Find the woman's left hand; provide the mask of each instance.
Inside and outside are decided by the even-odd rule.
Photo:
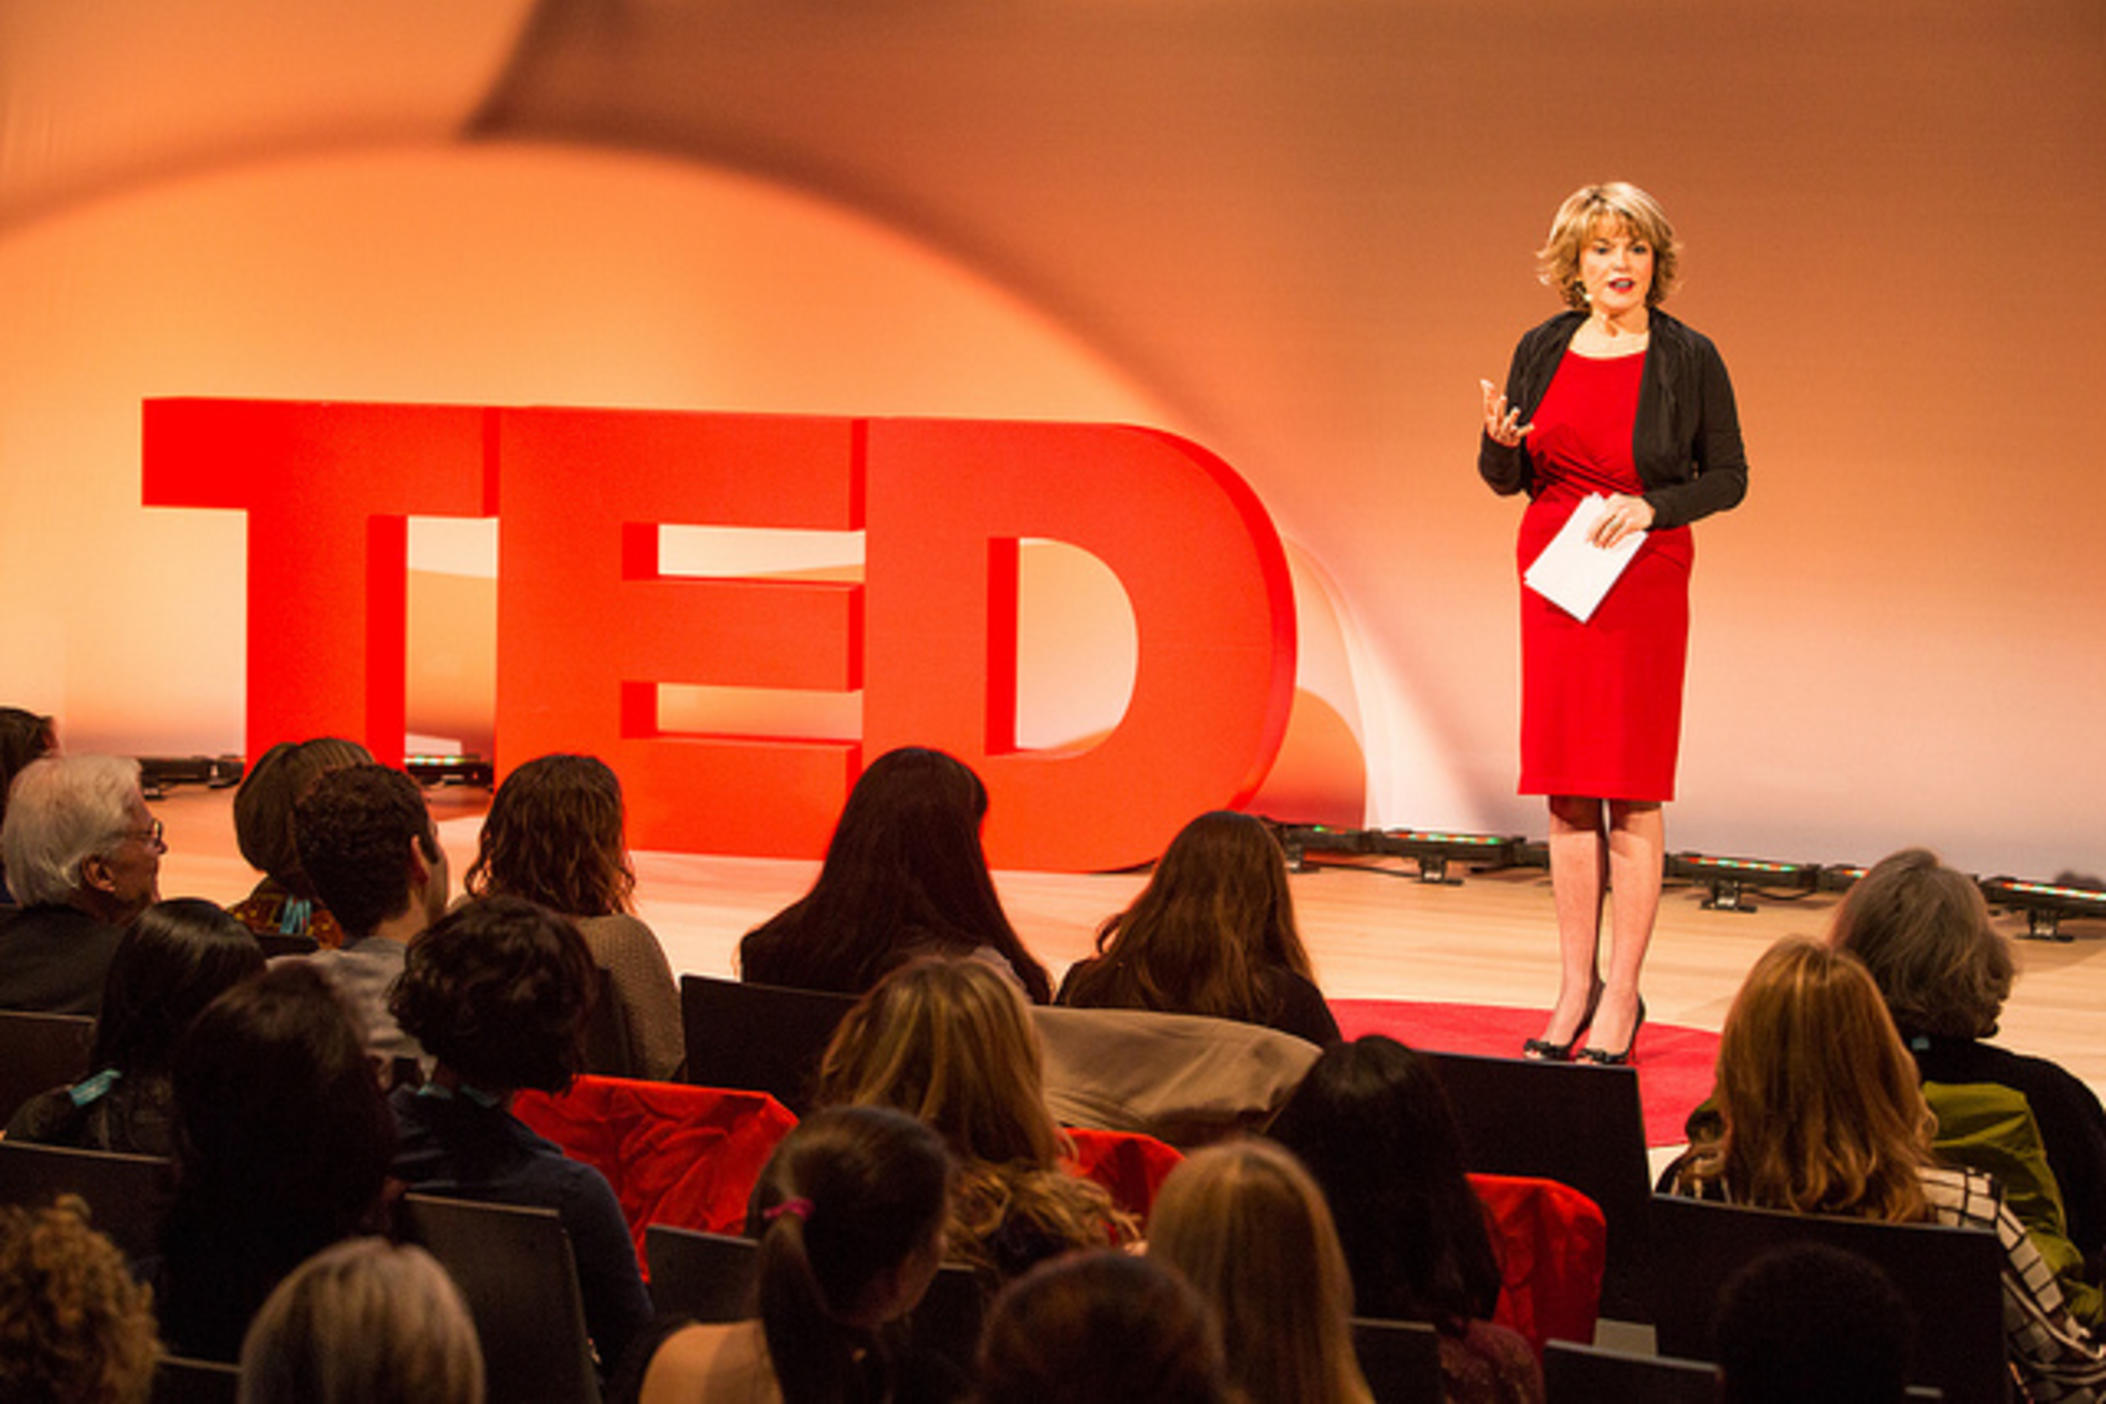
[[[1589,539],[1594,545],[1604,548],[1612,547],[1633,532],[1643,532],[1650,528],[1655,518],[1654,508],[1644,498],[1619,494],[1609,497],[1606,511],[1593,527]]]

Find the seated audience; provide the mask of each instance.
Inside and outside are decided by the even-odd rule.
[[[109,966],[86,1079],[36,1096],[19,1108],[5,1129],[9,1139],[104,1151],[163,1156],[173,1155],[173,1099],[169,1070],[174,1048],[191,1021],[226,988],[262,972],[264,957],[250,932],[211,902],[186,898],[159,902],[145,909],[122,935]]]
[[[1540,1368],[1528,1343],[1514,1331],[1491,1322],[1503,1284],[1484,1210],[1465,1174],[1461,1137],[1445,1091],[1429,1061],[1393,1039],[1372,1035],[1328,1047],[1274,1121],[1270,1134],[1300,1159],[1324,1192],[1350,1268],[1358,1315],[1430,1322],[1439,1333],[1445,1397],[1454,1404],[1543,1401]]]
[[[498,789],[480,834],[478,854],[463,883],[472,896],[508,895],[534,901],[572,918],[598,965],[610,972],[613,996],[623,1010],[630,1039],[627,1062],[630,1076],[664,1080],[673,1078],[684,1057],[681,1001],[667,956],[651,929],[629,912],[635,878],[625,846],[622,790],[615,773],[595,757],[557,754],[530,760],[510,773]]]
[[[241,1350],[240,1404],[483,1404],[483,1365],[475,1324],[450,1277],[422,1248],[366,1237],[340,1243],[307,1260],[276,1287],[252,1321]]]
[[[4,827],[7,794],[15,776],[32,761],[54,753],[57,749],[53,719],[20,708],[0,706],[0,827]],[[16,904],[6,884],[4,861],[0,861],[0,913]]]
[[[1904,1222],[1927,1221],[1993,1229],[2005,1247],[2006,1350],[2030,1390],[2049,1398],[2085,1397],[2106,1386],[2106,1356],[2069,1313],[2051,1273],[1991,1179],[1976,1172],[1941,1167],[1931,1153],[1934,1120],[1910,1060],[1873,981],[1857,958],[1812,941],[1792,938],[1774,945],[1757,961],[1728,1013],[1718,1054],[1717,1129],[1695,1144],[1668,1176],[1677,1192],[1773,1209]]]
[[[899,1112],[866,1107],[825,1110],[805,1120],[778,1145],[754,1190],[747,1232],[757,1240],[754,1292],[757,1318],[728,1324],[688,1324],[672,1332],[650,1356],[641,1379],[640,1404],[695,1404],[712,1400],[822,1404],[861,1400],[936,1401],[957,1398],[965,1387],[939,1361],[910,1354],[891,1327],[921,1300],[943,1260],[949,1159],[938,1136]]]
[[[612,1189],[596,1168],[572,1160],[510,1113],[511,1098],[522,1087],[555,1093],[568,1089],[578,1067],[580,1039],[596,979],[590,953],[570,921],[532,902],[502,896],[464,904],[427,930],[412,945],[391,1002],[396,1019],[436,1060],[436,1071],[422,1088],[398,1087],[390,1098],[401,1137],[392,1172],[418,1192],[556,1209],[571,1242],[590,1336],[603,1364],[610,1369],[652,1313],[627,1225]]]
[[[1885,1272],[1862,1257],[1826,1245],[1804,1242],[1773,1249],[1740,1268],[1724,1283],[1713,1328],[1723,1404],[1900,1404],[1905,1395],[1916,1326],[1912,1311]]]
[[[361,1042],[355,1017],[336,988],[312,966],[284,961],[224,992],[195,1019],[176,1047],[172,1071],[175,1110],[176,1192],[162,1232],[162,1258],[156,1294],[165,1338],[175,1353],[223,1361],[235,1360],[251,1317],[283,1276],[320,1249],[351,1235],[374,1232],[384,1215],[383,1193],[394,1142],[393,1124]]]
[[[293,825],[294,804],[322,774],[352,766],[374,764],[371,754],[360,744],[328,736],[301,742],[282,742],[269,748],[247,771],[234,796],[233,817],[238,847],[245,861],[265,875],[248,897],[228,910],[254,932],[309,937],[325,948],[340,948],[344,939],[341,926],[318,897],[299,860]]]
[[[1098,932],[1095,957],[1076,963],[1064,980],[1056,1002],[1073,1006],[1136,1008],[1219,1017],[1266,1025],[1320,1044],[1338,1041],[1339,1029],[1314,981],[1310,961],[1298,934],[1282,851],[1262,821],[1241,813],[1216,810],[1186,824],[1158,862],[1146,888],[1129,908],[1106,921]]]
[[[1133,1226],[1102,1187],[1067,1171],[1061,1164],[1069,1145],[1043,1100],[1040,1048],[1024,1002],[1011,983],[980,961],[924,958],[893,972],[843,1018],[821,1060],[817,1101],[821,1105],[881,1105],[910,1114],[938,1131],[959,1163],[949,1235],[951,1258],[972,1267],[990,1291],[1043,1259],[1077,1247],[1101,1247],[1131,1238]]]
[[[1978,884],[1919,847],[1888,855],[1852,887],[1837,910],[1831,940],[1866,964],[1913,1058],[1941,1130],[1937,1146],[1946,1159],[1995,1174],[2062,1282],[2080,1319],[2099,1319],[2101,1271],[2106,1265],[2106,1111],[2088,1085],[2054,1063],[1990,1045],[2016,971],[2006,940],[1993,928]],[[2042,1176],[2028,1146],[1960,1134],[1985,1087],[2008,1090],[2032,1115],[2048,1171]]]
[[[445,912],[448,893],[448,863],[420,788],[406,772],[377,765],[357,765],[324,773],[294,803],[294,833],[300,861],[318,895],[343,928],[343,946],[305,957],[342,988],[363,1021],[367,1049],[392,1080],[415,1080],[397,1060],[425,1061],[424,1049],[397,1022],[388,1005],[388,991],[403,970],[409,942]]]
[[[1006,1288],[993,1306],[980,1345],[977,1399],[983,1404],[1098,1404],[1102,1401],[1130,1400],[1156,1404],[1229,1404],[1237,1398],[1229,1386],[1219,1329],[1211,1311],[1180,1275],[1151,1258],[1104,1249],[1073,1254],[1042,1264]]]
[[[987,791],[970,768],[944,752],[909,746],[880,756],[862,773],[845,804],[814,887],[807,895],[744,937],[740,946],[741,978],[758,983],[857,994],[867,991],[889,970],[919,955],[973,956],[1010,975],[1036,1004],[1048,1002],[1052,990],[1045,968],[1025,950],[1000,906],[981,846],[980,826],[987,807]]]
[[[87,1206],[75,1196],[61,1196],[55,1206],[36,1210],[14,1205],[0,1206],[0,1398],[19,1404],[147,1404],[159,1353],[151,1292],[131,1278],[120,1250],[88,1224]]]
[[[161,823],[146,809],[136,761],[101,754],[36,759],[15,777],[0,830],[0,847],[8,882],[21,907],[0,921],[0,1008],[75,1014],[97,1013],[110,959],[126,925],[158,897],[159,859],[166,850]]]
[[[1353,1311],[1352,1280],[1322,1193],[1291,1154],[1267,1141],[1249,1140],[1203,1148],[1179,1165],[1164,1182],[1149,1220],[1149,1254],[1181,1272],[1218,1315],[1231,1379],[1249,1404],[1372,1404],[1372,1394],[1356,1360],[1350,1324]]]

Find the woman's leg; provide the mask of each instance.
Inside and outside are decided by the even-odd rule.
[[[1560,984],[1557,1002],[1541,1041],[1559,1045],[1571,1042],[1589,1014],[1597,981],[1597,960],[1604,887],[1608,872],[1608,852],[1600,800],[1589,797],[1553,796],[1549,799],[1549,855],[1560,944]]]
[[[1653,929],[1662,887],[1664,848],[1664,813],[1660,803],[1614,800],[1608,803],[1607,863],[1613,894],[1610,917],[1611,945],[1607,981],[1588,1046],[1611,1052],[1622,1052],[1630,1047],[1637,1019],[1640,974]]]

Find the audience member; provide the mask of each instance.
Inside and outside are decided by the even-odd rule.
[[[2007,1352],[2030,1388],[2051,1398],[2084,1397],[2106,1386],[2106,1357],[2069,1313],[2051,1273],[1989,1176],[1935,1165],[1930,1146],[1935,1121],[1874,980],[1855,957],[1806,939],[1777,942],[1757,961],[1728,1013],[1718,1055],[1718,1130],[1695,1144],[1668,1176],[1678,1192],[1774,1209],[1902,1222],[1928,1221],[1993,1229],[2003,1244]]]
[[[977,1399],[983,1404],[1091,1404],[1122,1400],[1161,1404],[1230,1404],[1236,1397],[1229,1385],[1219,1329],[1209,1308],[1179,1274],[1150,1258],[1112,1250],[1076,1253],[1042,1264],[1008,1286],[994,1304],[980,1345]]]
[[[652,930],[629,912],[635,880],[624,841],[624,807],[619,779],[604,763],[590,756],[557,754],[532,759],[511,772],[499,787],[481,831],[478,854],[463,883],[472,896],[508,895],[532,900],[572,918],[598,965],[610,972],[613,996],[623,1010],[630,1040],[627,1061],[631,1076],[664,1080],[673,1077],[684,1057],[682,1010],[669,960]]]
[[[16,707],[0,707],[0,828],[4,828],[4,818],[8,792],[15,776],[32,761],[57,752],[53,719]],[[4,861],[0,861],[0,913],[16,902],[5,881]]]
[[[450,1277],[423,1249],[367,1236],[340,1243],[307,1260],[276,1287],[252,1321],[241,1350],[240,1404],[483,1404],[484,1367],[474,1323]]]
[[[33,760],[13,781],[4,821],[0,821],[0,848],[9,885],[21,906],[0,924],[0,1008],[79,1014],[97,1013],[109,961],[125,926],[157,897],[160,856],[166,851],[161,824],[146,807],[135,760],[99,754]]]
[[[1264,822],[1246,814],[1215,810],[1184,826],[1157,864],[1146,888],[1129,908],[1107,920],[1098,932],[1095,957],[1076,963],[1062,983],[1057,1003],[1082,1007],[1121,1007],[1213,1016],[1266,1025],[1322,1045],[1339,1040],[1339,1029],[1317,985],[1296,925],[1283,854]]]
[[[1998,1175],[2009,1200],[2058,1274],[2080,1319],[2099,1319],[2101,1267],[2106,1263],[2106,1111],[2088,1085],[2051,1061],[2008,1051],[1983,1041],[1995,1033],[2016,972],[2007,941],[1993,929],[1980,887],[1926,850],[1912,847],[1880,860],[1852,887],[1835,913],[1833,944],[1861,959],[1870,972],[1914,1060],[1941,1128],[1937,1148],[1947,1159]],[[2010,1097],[2032,1114],[2047,1170],[2040,1172],[2031,1142],[1970,1134],[1975,1123],[2008,1125]],[[1984,1104],[1983,1089],[2006,1089],[2004,1104]]]
[[[343,946],[307,957],[341,987],[363,1021],[367,1051],[398,1081],[397,1059],[425,1060],[423,1047],[399,1026],[388,1005],[387,992],[402,972],[409,942],[444,912],[448,894],[448,863],[420,788],[404,771],[368,764],[329,771],[318,777],[294,803],[294,833],[300,861],[317,894],[343,928]]]
[[[1000,907],[981,845],[980,826],[987,807],[987,791],[970,768],[944,752],[909,746],[878,757],[857,780],[840,817],[818,877],[810,893],[744,937],[740,947],[741,978],[759,983],[858,994],[868,991],[887,971],[919,955],[973,956],[1011,974],[1036,1004],[1048,1002],[1052,990],[1045,968],[1025,950]]]
[[[938,1361],[909,1355],[888,1327],[913,1308],[932,1282],[943,1258],[949,1158],[935,1133],[902,1114],[878,1107],[823,1110],[804,1121],[778,1145],[754,1190],[747,1230],[758,1242],[754,1299],[758,1319],[715,1325],[689,1324],[671,1333],[649,1359],[638,1396],[643,1404],[692,1404],[707,1400],[834,1404],[850,1401],[929,1401],[956,1398],[965,1388]]]
[[[425,931],[412,946],[390,1004],[397,1019],[436,1058],[436,1071],[422,1088],[398,1087],[390,1098],[401,1137],[393,1173],[419,1192],[551,1208],[559,1212],[574,1254],[589,1333],[604,1365],[611,1368],[652,1313],[628,1228],[613,1190],[595,1168],[572,1160],[510,1113],[510,1102],[518,1089],[564,1092],[573,1080],[595,980],[591,956],[571,921],[521,898],[497,897],[466,903]]]
[[[1350,1324],[1354,1304],[1350,1274],[1322,1193],[1290,1152],[1263,1140],[1246,1140],[1202,1148],[1172,1171],[1160,1189],[1149,1223],[1149,1253],[1181,1272],[1218,1314],[1231,1378],[1250,1404],[1373,1404],[1355,1355]]]
[[[817,1101],[822,1105],[881,1105],[905,1112],[937,1130],[959,1162],[949,1236],[952,1259],[970,1265],[990,1291],[1045,1258],[1079,1247],[1100,1247],[1132,1238],[1132,1224],[1102,1187],[1062,1168],[1068,1143],[1044,1102],[1040,1048],[1025,1003],[1012,984],[980,961],[921,958],[889,975],[843,1018],[821,1060]]]
[[[172,1070],[175,1107],[176,1193],[163,1229],[158,1297],[165,1338],[178,1354],[234,1361],[250,1318],[285,1274],[326,1245],[378,1227],[395,1130],[364,1050],[355,1017],[336,987],[305,962],[281,962],[222,994],[198,1016],[177,1045]]]
[[[87,1206],[78,1198],[63,1195],[54,1207],[34,1210],[14,1205],[0,1206],[0,1398],[15,1404],[146,1404],[159,1352],[150,1291],[133,1280],[117,1247],[88,1224]]]
[[[1393,1039],[1372,1035],[1326,1048],[1275,1120],[1270,1135],[1298,1157],[1325,1193],[1351,1272],[1356,1310],[1362,1316],[1431,1322],[1439,1333],[1445,1398],[1455,1404],[1543,1400],[1540,1368],[1526,1340],[1491,1321],[1503,1283],[1485,1212],[1465,1174],[1461,1137],[1447,1095],[1429,1061]]]
[[[254,932],[309,937],[325,948],[340,948],[345,938],[340,924],[320,901],[301,864],[294,833],[293,813],[296,802],[323,773],[374,762],[363,745],[330,736],[299,742],[281,742],[269,748],[250,768],[234,795],[233,818],[238,847],[245,861],[265,875],[248,897],[228,910]]]
[[[1722,1404],[1898,1404],[1905,1396],[1916,1324],[1909,1307],[1885,1272],[1862,1257],[1823,1244],[1799,1243],[1772,1249],[1735,1271],[1722,1288],[1713,1331],[1720,1371]]]
[[[173,1154],[173,1100],[169,1070],[174,1048],[191,1021],[224,990],[264,969],[264,956],[249,931],[209,901],[187,898],[157,902],[139,915],[121,937],[108,969],[86,1080],[38,1095],[19,1108],[5,1129],[8,1139],[164,1157]]]

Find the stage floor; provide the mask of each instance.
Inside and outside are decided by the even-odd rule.
[[[1394,859],[1376,867],[1325,867],[1291,878],[1302,933],[1326,994],[1339,997],[1547,1007],[1556,987],[1555,940],[1549,881],[1540,869],[1469,875],[1457,886],[1421,885]],[[1670,884],[1664,897],[1644,984],[1652,1020],[1717,1030],[1746,969],[1769,943],[1785,935],[1824,933],[1837,898],[1818,894],[1794,901],[1756,899],[1759,910],[1747,915],[1703,910],[1701,888]],[[637,852],[638,913],[658,934],[676,971],[729,976],[738,938],[807,889],[817,862]],[[2022,969],[1996,1041],[2015,1050],[2052,1058],[2106,1094],[2106,920],[2065,922],[2070,943],[2015,942]],[[1146,879],[1140,874],[1080,875],[998,871],[996,884],[1019,936],[1055,975],[1090,951],[1096,925],[1137,894]],[[256,880],[233,843],[230,792],[179,786],[151,807],[167,826],[170,850],[163,862],[161,892],[229,902],[245,894]],[[444,788],[430,793],[456,884],[472,859],[487,791]],[[2024,930],[2022,918],[1999,917],[1999,927],[2014,935]]]

